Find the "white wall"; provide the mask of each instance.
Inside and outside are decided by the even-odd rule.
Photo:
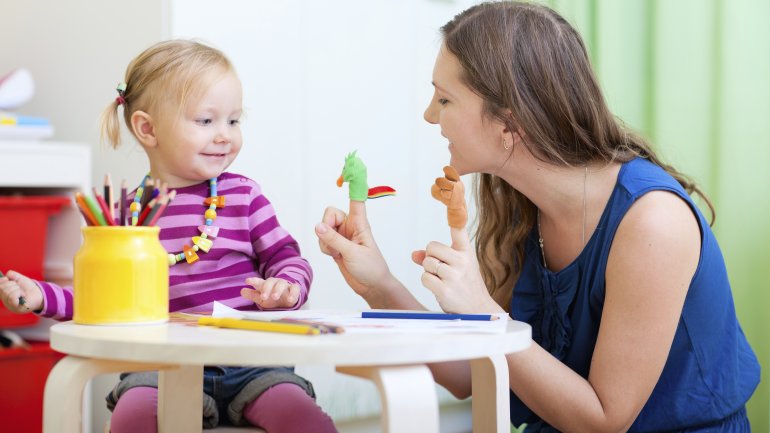
[[[104,106],[116,96],[114,90],[131,58],[151,44],[168,37],[195,37],[221,48],[234,62],[244,84],[246,116],[243,123],[245,147],[231,170],[257,179],[275,206],[282,224],[296,237],[316,273],[310,301],[313,308],[365,308],[365,303],[348,288],[331,260],[319,252],[313,228],[327,206],[347,207],[347,188],[338,189],[334,182],[340,173],[345,155],[356,148],[368,167],[370,185],[388,184],[398,190],[397,196],[370,201],[367,205],[374,233],[395,274],[431,309],[438,306],[419,282],[420,268],[410,262],[410,253],[432,240],[449,241],[444,207],[430,198],[429,187],[450,157],[437,127],[425,123],[421,115],[432,94],[431,71],[440,42],[439,27],[474,1],[464,0],[371,0],[363,1],[265,0],[138,0],[127,2],[28,0],[23,2],[0,0],[0,74],[21,65],[31,70],[39,88],[34,100],[19,112],[49,117],[56,128],[56,139],[93,143],[94,185],[109,171],[115,179],[139,180],[148,167],[140,148],[129,142],[116,152],[98,144],[97,120]],[[338,418],[371,413],[379,404],[371,385],[330,373],[327,366],[309,366],[305,371],[315,381],[320,403]],[[101,407],[102,391],[96,392],[94,407]]]

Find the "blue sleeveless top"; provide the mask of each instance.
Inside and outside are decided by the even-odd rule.
[[[533,230],[526,242],[522,272],[514,288],[511,309],[512,318],[531,324],[534,341],[583,377],[587,378],[599,328],[605,296],[605,276],[608,256],[617,228],[630,207],[639,197],[652,190],[670,191],[687,202],[698,219],[702,241],[699,263],[688,291],[669,355],[660,378],[649,399],[629,431],[633,432],[698,431],[750,431],[743,407],[759,382],[759,364],[737,321],[728,277],[721,251],[707,221],[689,196],[677,181],[660,167],[644,159],[638,158],[623,164],[619,172],[617,182],[595,231],[578,257],[560,272],[551,272],[543,266],[537,241],[537,231]],[[512,392],[510,396],[511,420],[515,426],[528,422],[527,433],[556,431],[528,409]]]

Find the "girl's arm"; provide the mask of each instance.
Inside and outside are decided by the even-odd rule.
[[[33,280],[24,275],[11,270],[6,277],[0,278],[0,296],[4,305],[13,312],[20,313],[34,312],[42,316],[64,321],[72,319],[73,303],[73,292],[71,287],[61,287],[53,283]],[[24,304],[20,304],[20,297],[24,297]]]
[[[255,187],[249,208],[249,218],[250,238],[259,266],[258,271],[261,279],[276,278],[282,279],[299,286],[300,290],[296,304],[291,309],[299,309],[307,300],[313,276],[311,265],[301,255],[298,243],[279,223],[271,203]]]

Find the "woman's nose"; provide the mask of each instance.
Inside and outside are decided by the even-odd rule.
[[[424,112],[424,117],[425,121],[431,124],[438,124],[438,110],[436,98],[434,96],[431,100]]]

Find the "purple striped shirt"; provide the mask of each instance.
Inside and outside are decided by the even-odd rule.
[[[209,252],[198,251],[199,260],[191,265],[183,261],[169,268],[169,311],[174,312],[211,312],[214,300],[240,310],[257,310],[262,308],[240,296],[240,289],[246,286],[244,279],[255,276],[265,279],[272,277],[280,278],[299,285],[301,289],[298,302],[292,309],[298,309],[306,302],[312,278],[312,270],[309,264],[301,255],[297,242],[279,223],[272,205],[261,193],[260,186],[254,181],[241,175],[222,173],[217,180],[217,194],[225,198],[225,207],[217,210],[217,217],[213,224],[220,229]],[[209,181],[177,190],[177,194],[158,221],[161,245],[170,253],[181,253],[184,245],[192,245],[191,237],[201,235],[198,226],[205,224],[203,214],[207,208],[202,201],[209,196]],[[39,281],[44,297],[42,316],[65,320],[72,319],[72,288]],[[135,191],[129,195],[129,201],[133,199]]]

